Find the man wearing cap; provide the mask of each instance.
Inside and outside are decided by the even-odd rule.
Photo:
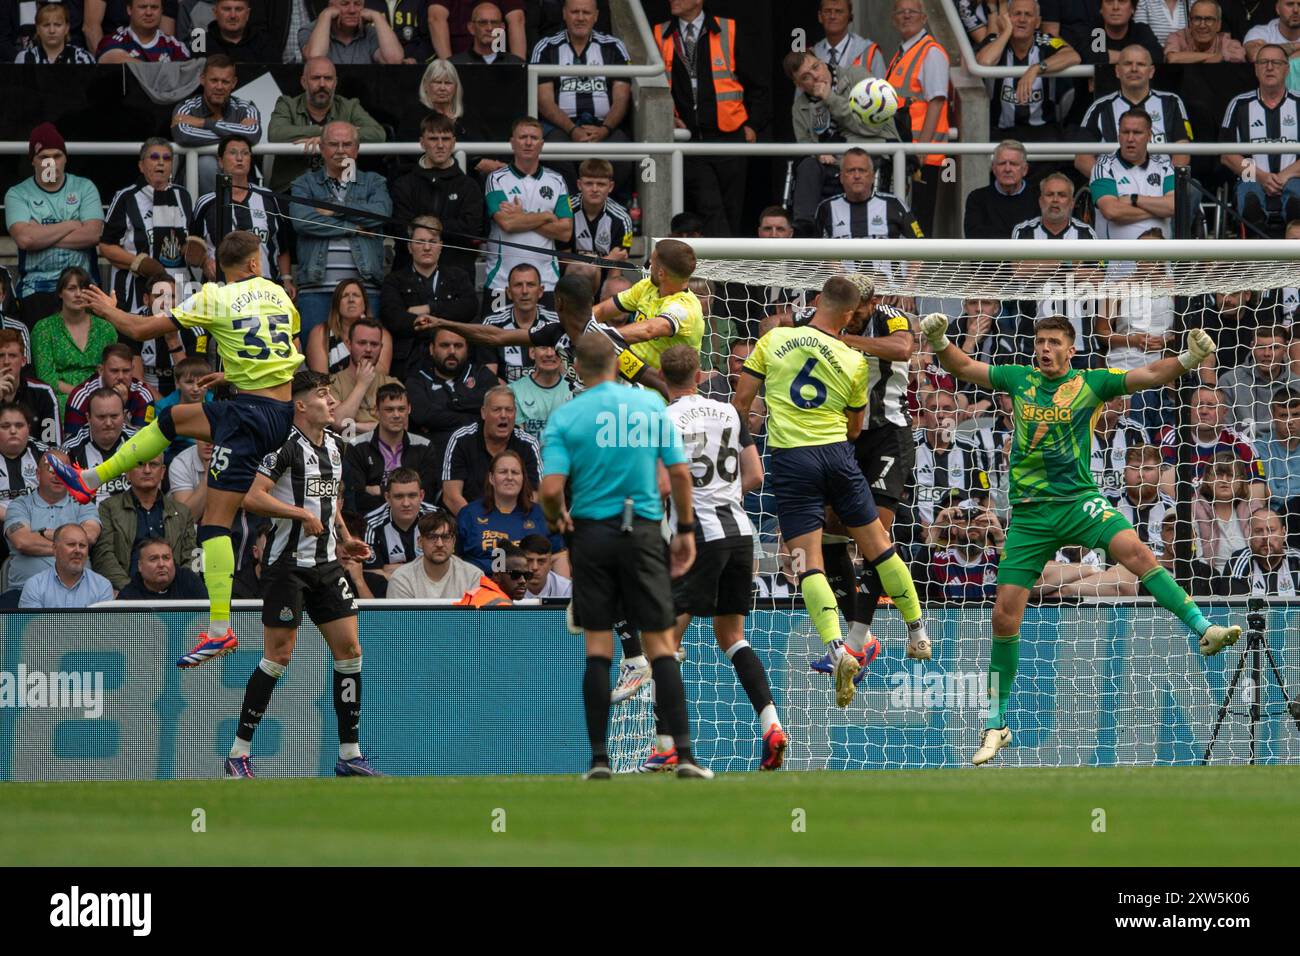
[[[29,330],[40,319],[59,311],[60,301],[55,290],[61,271],[73,265],[94,273],[94,255],[104,224],[103,206],[97,188],[89,179],[65,173],[67,158],[64,139],[52,123],[38,124],[29,137],[29,155],[34,175],[7,190],[4,200],[7,229],[18,247],[18,281],[13,292],[20,298],[20,317]]]

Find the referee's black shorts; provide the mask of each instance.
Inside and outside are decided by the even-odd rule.
[[[673,597],[676,613],[702,617],[737,615],[747,616],[753,603],[754,579],[754,550],[752,537],[728,538],[712,541],[701,541],[697,534],[697,553],[695,561],[685,575],[672,582]]]
[[[670,628],[675,623],[667,544],[664,540],[660,522],[636,517],[631,533],[621,531],[621,519],[595,520],[575,518],[568,546],[573,576],[573,608],[575,620],[589,630],[611,630],[616,622],[626,619],[629,626],[641,631],[656,631]]]
[[[911,427],[887,424],[861,433],[854,443],[856,461],[869,486],[875,502],[894,511],[901,505],[909,503],[911,496],[910,487],[915,460],[915,446]]]

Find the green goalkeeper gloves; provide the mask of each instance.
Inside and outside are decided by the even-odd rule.
[[[1186,350],[1180,354],[1179,360],[1185,370],[1190,370],[1200,365],[1215,352],[1215,344],[1208,334],[1202,329],[1194,329],[1188,334]]]
[[[948,318],[944,314],[935,312],[927,315],[920,321],[920,331],[930,343],[936,354],[942,352],[950,344],[946,334],[949,322]]]

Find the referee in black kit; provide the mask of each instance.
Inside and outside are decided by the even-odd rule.
[[[552,413],[544,430],[541,503],[551,528],[567,534],[573,574],[573,613],[585,632],[586,658],[583,694],[592,761],[587,780],[612,777],[607,750],[613,624],[626,616],[629,626],[640,630],[645,652],[650,659],[658,703],[678,753],[677,776],[710,779],[713,774],[693,761],[684,688],[674,650],[674,612],[670,576],[684,575],[695,559],[691,474],[679,434],[658,393],[616,383],[616,355],[608,339],[597,333],[586,333],[576,342],[575,363],[585,390]],[[661,529],[663,510],[656,463],[666,466],[678,523],[670,545],[665,545]],[[566,480],[571,494],[571,508],[565,509]]]

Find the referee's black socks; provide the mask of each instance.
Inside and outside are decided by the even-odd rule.
[[[655,682],[656,701],[666,727],[673,736],[679,762],[693,763],[688,714],[679,663],[673,653],[651,660],[652,675]]]
[[[610,705],[610,671],[611,661],[608,657],[587,656],[583,682],[583,698],[588,734],[594,763],[608,763],[607,740],[607,728]]]

